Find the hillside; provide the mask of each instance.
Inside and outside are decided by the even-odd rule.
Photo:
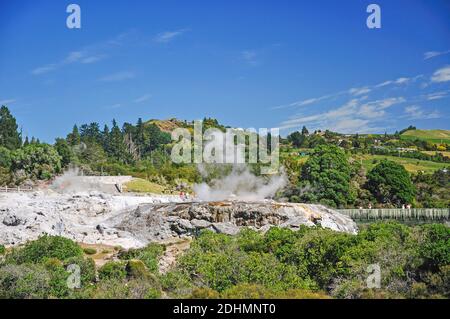
[[[415,139],[425,140],[433,143],[443,143],[450,144],[450,130],[409,130],[405,132],[401,135],[402,140],[403,139],[410,139],[408,140]]]
[[[186,121],[182,121],[175,118],[174,118],[166,120],[162,120],[152,119],[144,123],[148,125],[153,124],[157,126],[160,130],[167,133],[171,133],[174,129],[181,127],[185,127],[187,126],[187,122]]]

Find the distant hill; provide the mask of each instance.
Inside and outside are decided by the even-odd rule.
[[[164,132],[171,133],[174,129],[179,128],[186,128],[193,132],[193,121],[180,120],[175,118],[170,118],[172,119],[162,120],[152,119],[146,122],[145,121],[145,125],[155,124],[160,130]],[[204,118],[202,122],[203,128],[204,130],[210,128],[217,128],[223,131],[228,127],[218,123],[217,119],[211,118]]]
[[[404,139],[417,139],[424,140],[428,141],[432,143],[443,143],[450,144],[450,130],[419,130],[415,129],[417,130],[409,130],[401,134],[401,138]]]
[[[165,132],[170,133],[175,129],[181,127],[186,127],[190,126],[190,123],[176,119],[177,118],[173,118],[171,119],[165,120],[161,120],[153,119],[146,122],[144,123],[148,125],[152,124],[156,125],[161,131]]]

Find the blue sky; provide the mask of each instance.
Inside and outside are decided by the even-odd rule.
[[[0,0],[0,103],[8,105],[26,134],[50,142],[56,137],[66,135],[74,124],[97,121],[102,125],[116,118],[119,123],[158,118],[200,119],[206,116],[214,117],[224,124],[242,128],[281,127],[283,135],[305,125],[311,129],[329,129],[342,132],[392,132],[412,124],[422,128],[450,129],[450,1],[429,0],[349,1],[124,1]],[[81,6],[81,29],[67,29],[66,24],[66,8],[71,2]],[[381,6],[382,29],[368,29],[366,8],[372,2]]]

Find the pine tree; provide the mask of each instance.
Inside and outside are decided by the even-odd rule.
[[[305,127],[307,126],[303,126],[301,134],[304,135],[309,135],[309,132],[307,128]]]
[[[116,119],[113,119],[112,124],[112,126],[108,141],[109,148],[108,149],[108,155],[109,155],[118,161],[123,162],[127,162],[129,157],[127,153],[126,147],[122,133],[115,120]]]
[[[102,133],[102,146],[105,151],[107,151],[109,147],[109,137],[110,133],[108,125],[105,124]]]
[[[18,126],[17,125],[16,120],[11,114],[9,110],[5,105],[0,108],[0,146],[3,146],[11,150],[14,150],[20,147],[22,143],[20,134],[17,130]]]
[[[80,144],[81,139],[80,136],[79,131],[77,125],[74,125],[72,132],[68,134],[66,139],[67,139],[68,144],[72,146]]]

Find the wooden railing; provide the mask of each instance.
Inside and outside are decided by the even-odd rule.
[[[1,187],[0,188],[0,192],[29,192],[34,190],[30,187],[23,187],[17,186],[19,187],[13,187],[3,186]]]
[[[348,216],[356,220],[380,220],[387,219],[410,220],[448,220],[450,215],[450,209],[446,208],[445,209],[425,208],[415,208],[411,209],[342,209],[337,211]]]

